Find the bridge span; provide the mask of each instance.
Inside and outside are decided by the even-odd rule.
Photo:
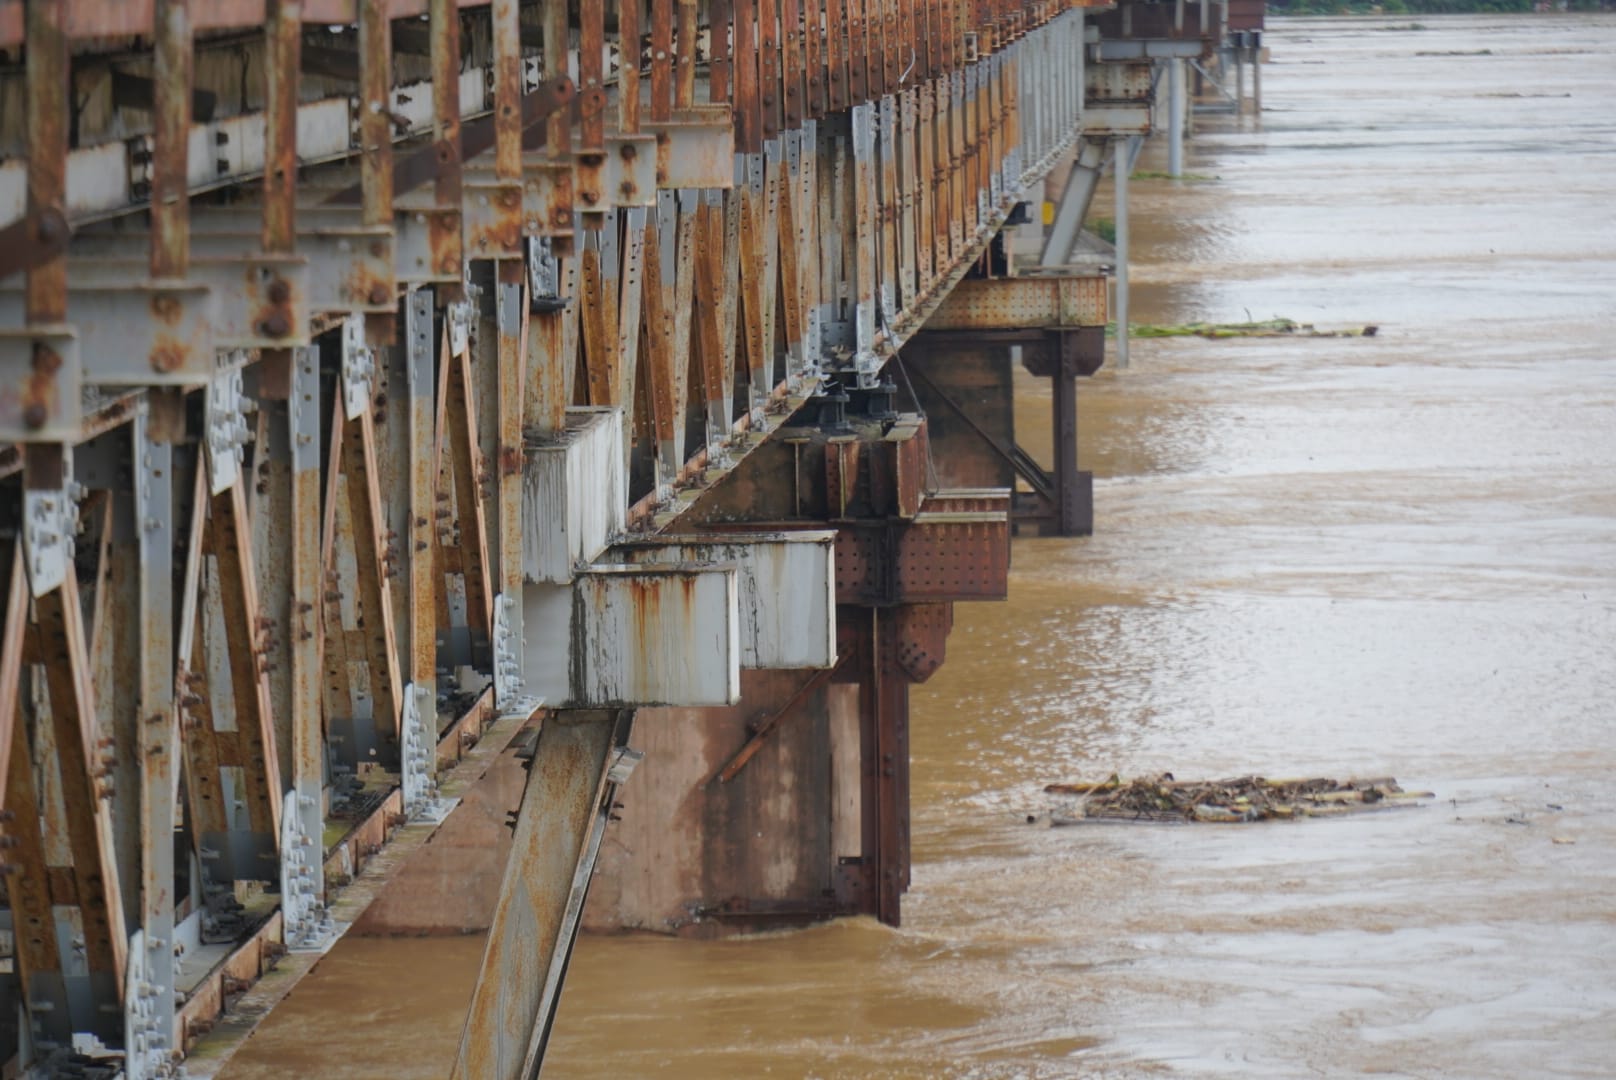
[[[1157,118],[1182,131],[1185,70],[1244,56],[1227,2],[1034,0],[0,0],[0,616],[0,749],[8,958],[0,1058],[25,1077],[211,1075],[341,933],[487,928],[489,941],[460,1044],[457,1077],[536,1075],[575,937],[582,924],[706,935],[865,913],[896,924],[908,878],[908,690],[943,664],[954,603],[1003,598],[1014,530],[1077,536],[1093,529],[1089,479],[1076,462],[1076,382],[1103,363],[1114,267],[1125,281],[1126,227],[1114,258],[1079,260],[1076,243],[1100,170],[1115,162],[1122,222],[1132,149]],[[1046,466],[1016,443],[1012,371],[1051,380],[1057,450]]]

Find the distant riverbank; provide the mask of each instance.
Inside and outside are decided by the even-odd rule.
[[[1616,11],[1616,0],[1290,0],[1284,3],[1269,3],[1268,15],[1345,16],[1481,14],[1494,13],[1536,13]],[[1424,29],[1417,26],[1389,28],[1390,29]]]

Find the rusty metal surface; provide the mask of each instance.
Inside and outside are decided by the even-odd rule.
[[[546,718],[539,730],[517,819],[513,857],[506,869],[477,985],[474,991],[452,1076],[460,1080],[528,1080],[536,1076],[596,854],[613,785],[608,778],[614,750],[627,736],[628,719],[616,711],[555,713]]]
[[[19,440],[73,441],[81,431],[83,370],[78,338],[69,326],[38,326],[29,328],[0,327],[0,438]]]
[[[676,564],[652,567],[597,566],[574,581],[575,627],[570,650],[576,674],[572,699],[592,706],[625,702],[682,705],[726,705],[738,700],[740,660],[737,574],[733,566]]]
[[[924,328],[929,331],[1105,326],[1108,318],[1107,294],[1108,277],[1097,274],[1047,275],[989,279],[967,279],[954,288],[926,321]]]
[[[70,227],[64,214],[55,208],[46,208],[35,217],[24,217],[0,230],[0,279],[38,267],[66,253],[70,234]]]
[[[67,6],[64,0],[43,0],[27,5],[28,49],[26,59],[26,87],[28,108],[26,173],[28,218],[36,222],[53,220],[46,215],[66,215],[69,75],[68,43],[64,25]],[[66,263],[62,257],[39,262],[27,272],[26,317],[30,323],[53,323],[62,321],[66,307]]]
[[[527,446],[523,500],[524,535],[523,564],[526,580],[536,582],[569,582],[575,565],[593,561],[623,528],[622,461],[622,411],[610,408],[568,409],[566,431]]]
[[[595,0],[576,8],[527,0],[0,1],[0,45],[26,41],[25,71],[0,75],[28,92],[27,154],[0,157],[0,193],[12,280],[0,280],[0,438],[37,447],[0,463],[0,477],[79,448],[99,500],[135,498],[95,441],[141,429],[174,489],[130,528],[185,569],[168,575],[151,559],[147,617],[169,610],[176,665],[154,630],[141,674],[146,784],[103,807],[90,783],[143,773],[132,761],[98,777],[94,740],[53,722],[56,702],[96,696],[63,680],[22,703],[4,747],[70,758],[71,804],[40,842],[75,845],[107,873],[102,894],[79,887],[81,914],[146,889],[137,920],[157,940],[179,904],[201,904],[200,881],[162,897],[160,790],[186,773],[183,835],[196,853],[230,829],[225,799],[244,802],[249,832],[278,843],[277,814],[296,815],[288,844],[323,832],[325,804],[349,799],[347,776],[324,777],[326,751],[362,738],[379,753],[363,763],[375,791],[389,788],[404,695],[431,687],[455,640],[506,636],[472,666],[487,677],[501,658],[560,703],[735,702],[742,664],[830,665],[836,660],[835,601],[874,605],[862,652],[835,677],[862,680],[871,752],[906,759],[906,689],[940,662],[947,600],[1002,595],[1008,535],[1004,494],[930,494],[926,431],[907,420],[803,473],[837,494],[837,535],[621,544],[629,526],[666,530],[776,438],[780,425],[827,376],[865,387],[970,270],[1011,208],[1076,135],[1082,14],[1065,2],[961,4],[945,0],[656,0],[632,10]],[[896,763],[871,797],[871,860],[860,908],[894,921],[907,870],[904,767]],[[153,115],[133,107],[117,133],[69,108],[69,53],[130,52]],[[249,60],[246,92],[211,75],[226,27]],[[68,470],[48,485],[30,468],[29,495],[90,507]],[[53,628],[71,619],[70,584],[36,588]],[[512,1046],[531,1067],[544,1037],[530,1016]],[[328,862],[312,893],[333,897],[346,870]],[[123,987],[107,980],[94,1007],[115,1017]],[[565,908],[541,944],[560,951],[571,932]],[[94,943],[100,972],[124,937],[109,930]],[[13,687],[12,642],[0,654],[0,691]],[[111,626],[139,617],[96,599]],[[413,368],[396,356],[425,327]],[[203,1019],[223,994],[187,1006]],[[43,936],[27,962],[46,972]],[[217,494],[187,495],[209,473]],[[46,1002],[49,977],[24,989]],[[614,567],[635,550],[650,564]],[[554,997],[553,963],[538,988]]]
[[[733,564],[738,569],[741,663],[744,668],[825,668],[836,661],[835,595],[832,564],[834,533],[827,530],[803,530],[780,534],[750,533],[744,539],[667,535],[615,545],[608,557],[641,565],[689,563]]]

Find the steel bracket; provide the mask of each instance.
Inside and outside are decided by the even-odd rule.
[[[396,215],[395,271],[399,282],[411,284],[436,283],[459,283],[464,277],[464,267],[461,260],[437,254],[435,238],[460,235],[462,224],[462,211],[458,209],[422,208],[404,211]]]
[[[174,943],[155,939],[148,944],[143,930],[138,929],[130,936],[125,971],[124,1020],[124,1080],[152,1080],[173,1076],[172,1043],[173,1018],[158,1003],[173,1000],[172,986],[167,995],[150,981],[156,973],[147,964],[147,949],[172,948]]]
[[[553,244],[548,236],[535,236],[528,239],[528,264],[530,303],[535,311],[553,311],[563,309],[569,301],[561,295],[561,275],[559,259],[554,253]]]
[[[25,489],[23,495],[23,539],[32,594],[37,598],[64,584],[74,556],[74,538],[78,522],[77,499],[81,490],[72,477],[72,448],[66,445],[62,449],[64,476],[63,487],[56,489]]]
[[[368,406],[371,388],[376,372],[375,353],[365,340],[363,315],[349,315],[344,321],[342,331],[341,373],[345,416],[350,420],[357,420]]]
[[[288,404],[292,437],[291,456],[294,473],[320,469],[320,433],[322,420],[320,400],[319,356],[317,346],[306,346],[294,350],[294,367],[292,392]]]
[[[239,478],[244,446],[250,441],[251,430],[245,416],[248,400],[243,391],[243,375],[238,367],[217,372],[209,382],[206,401],[206,428],[210,489],[214,495],[229,489]]]
[[[465,244],[468,257],[491,258],[515,258],[520,256],[523,235],[541,232],[541,219],[524,204],[525,186],[519,182],[478,179],[466,180],[464,199]]]
[[[566,237],[574,235],[574,173],[569,162],[530,156],[523,160],[522,202],[522,230],[525,236]]]
[[[592,209],[598,209],[654,206],[657,187],[657,139],[654,134],[610,134],[606,141],[606,159],[603,175],[606,190],[601,205]]]
[[[323,856],[319,838],[309,836],[303,826],[302,806],[296,791],[287,791],[283,799],[280,873],[283,940],[289,951],[297,953],[325,953],[345,929],[331,918],[316,885],[316,865]]]
[[[494,677],[496,706],[503,716],[518,715],[530,716],[542,703],[539,699],[527,694],[522,672],[523,644],[520,631],[521,607],[519,600],[501,593],[496,599],[493,631]]]
[[[727,105],[681,109],[671,120],[648,122],[643,129],[656,139],[655,181],[658,188],[665,189],[690,188],[730,188],[733,184],[734,137],[730,110]]]
[[[441,824],[460,800],[440,798],[436,770],[436,710],[430,689],[412,684],[406,687],[402,712],[401,787],[405,815],[411,823]]]
[[[471,330],[474,313],[474,302],[470,295],[472,289],[467,285],[467,299],[452,302],[446,305],[445,318],[448,329],[450,356],[457,356],[468,351],[470,344]]]

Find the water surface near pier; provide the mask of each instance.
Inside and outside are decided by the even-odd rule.
[[[913,697],[914,878],[901,931],[863,920],[737,942],[585,938],[573,959],[546,1076],[748,1077],[1407,1076],[1611,1076],[1616,1044],[1616,17],[1534,16],[1271,22],[1262,120],[1204,117],[1185,164],[1207,180],[1134,184],[1135,322],[1289,317],[1329,327],[1379,325],[1373,339],[1136,341],[1131,371],[1106,370],[1080,387],[1082,463],[1097,472],[1095,538],[1017,542],[1009,604],[959,605],[946,667]],[[482,948],[481,940],[344,941],[243,1051],[228,1077],[444,1077]],[[1388,775],[1440,795],[1432,807],[1345,820],[1242,828],[1029,828],[1045,782],[1166,771],[1184,778],[1240,774]],[[1047,451],[1047,396],[1028,378],[1022,392],[1022,441]],[[1139,167],[1164,168],[1156,147]]]

